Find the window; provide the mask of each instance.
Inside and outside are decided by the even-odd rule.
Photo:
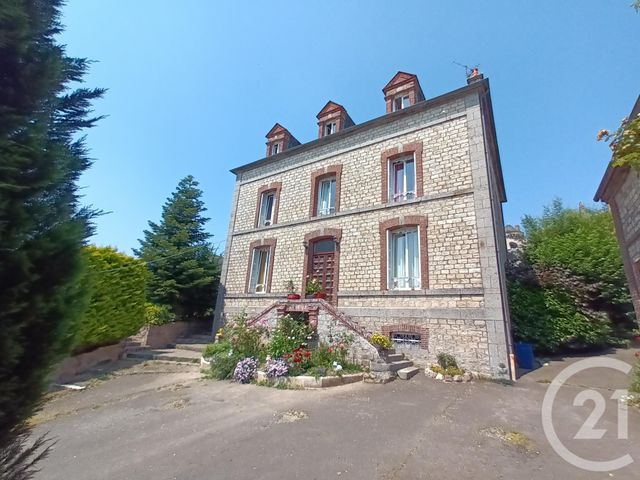
[[[509,242],[509,249],[517,249],[518,247],[517,243],[513,242]]]
[[[421,288],[419,241],[418,227],[413,227],[404,229],[389,231],[388,252],[388,289],[406,290],[417,289]]]
[[[271,155],[275,155],[279,153],[280,149],[280,145],[278,144],[273,144],[271,147]]]
[[[406,108],[410,106],[410,102],[408,94],[404,96],[399,96],[394,98],[393,109],[393,111],[397,111]]]
[[[337,129],[336,128],[336,123],[334,122],[330,122],[325,125],[325,136],[330,135],[334,133],[336,133]]]
[[[317,215],[320,216],[333,214],[336,210],[336,177],[331,177],[320,181],[318,185],[318,190]]]
[[[389,172],[389,197],[394,201],[401,201],[416,198],[416,180],[415,163],[413,155],[409,157],[405,157],[391,161]]]
[[[266,293],[268,289],[269,268],[270,262],[270,248],[255,248],[253,251],[253,255],[251,272],[250,291],[252,293]]]
[[[275,204],[276,200],[274,191],[263,192],[261,196],[259,222],[258,226],[268,226],[273,224],[273,220],[275,208]]]
[[[421,349],[421,334],[417,333],[411,333],[395,332],[391,334],[391,340],[393,344],[394,348],[401,349]]]

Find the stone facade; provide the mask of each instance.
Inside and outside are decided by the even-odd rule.
[[[628,168],[614,167],[608,166],[594,199],[598,201],[603,201],[609,204],[614,220],[618,241],[620,245],[622,256],[636,315],[640,319],[640,171]],[[640,96],[639,96],[631,113],[631,119],[640,114]]]
[[[488,81],[482,80],[450,93],[405,108],[233,170],[237,177],[214,328],[219,328],[227,317],[243,312],[255,316],[286,295],[286,284],[290,279],[303,294],[313,238],[329,238],[336,241],[334,295],[330,302],[369,332],[376,331],[394,333],[393,326],[416,325],[415,331],[429,336],[407,355],[419,363],[433,362],[439,352],[453,353],[465,369],[502,378],[511,374],[511,339],[504,275],[505,246],[501,203],[506,201],[493,123]],[[384,281],[387,265],[386,234],[390,229],[410,224],[419,230],[421,277],[420,289],[390,290]],[[416,167],[417,195],[399,202],[386,198],[386,156],[409,151],[420,165]],[[340,171],[336,212],[326,216],[314,216],[318,172],[329,171]],[[268,293],[250,293],[248,286],[253,246],[272,244]],[[256,206],[261,190],[278,183],[277,223],[256,228]]]

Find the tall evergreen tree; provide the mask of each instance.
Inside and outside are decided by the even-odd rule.
[[[162,217],[160,224],[149,221],[149,230],[144,230],[144,240],[139,240],[141,247],[133,252],[147,262],[151,275],[148,283],[150,299],[155,303],[168,305],[179,318],[187,320],[203,320],[210,318],[214,305],[220,270],[219,259],[209,242],[211,235],[204,230],[204,226],[209,219],[203,216],[206,209],[201,198],[202,192],[198,187],[198,182],[190,175],[181,180],[176,189],[163,206]]]
[[[77,133],[94,125],[98,118],[91,115],[91,102],[104,94],[102,89],[76,88],[88,69],[87,59],[66,57],[64,47],[55,41],[62,28],[60,21],[61,0],[3,0],[0,4],[0,405],[0,451],[22,431],[23,422],[33,413],[41,398],[49,368],[70,343],[72,336],[69,329],[87,302],[79,281],[83,268],[81,248],[90,231],[91,210],[79,206],[76,180],[90,165],[83,139]]]

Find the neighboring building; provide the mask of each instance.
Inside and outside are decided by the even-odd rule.
[[[616,232],[622,255],[627,278],[634,305],[636,316],[640,319],[640,171],[626,167],[613,167],[609,165],[594,197],[594,201],[603,201],[609,204],[614,220]],[[640,95],[632,110],[630,118],[636,118],[640,113]]]
[[[231,170],[236,179],[214,328],[219,328],[227,318],[241,312],[272,324],[277,313],[303,312],[313,324],[327,316],[362,336],[377,330],[390,336],[397,347],[418,363],[434,362],[438,352],[452,353],[465,369],[501,378],[512,375],[512,349],[504,270],[506,251],[501,203],[506,201],[488,83],[480,74],[469,78],[467,86],[426,101],[417,76],[399,71],[383,89],[386,114],[356,126],[343,106],[329,101],[318,114],[318,139],[299,145],[289,132],[278,124],[267,134],[267,157]],[[287,281],[291,280],[303,295],[307,278],[318,278],[328,295],[327,302],[314,300],[284,301]]]
[[[510,251],[521,251],[526,241],[524,234],[521,229],[519,225],[512,226],[510,225],[506,225],[505,230],[507,250]]]

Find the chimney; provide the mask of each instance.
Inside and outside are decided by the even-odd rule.
[[[484,74],[480,73],[478,67],[475,67],[471,69],[471,70],[467,75],[467,83],[468,85],[482,80],[484,79]]]

